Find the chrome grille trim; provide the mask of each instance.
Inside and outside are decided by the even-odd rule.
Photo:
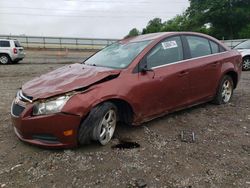
[[[16,95],[16,96],[13,101],[11,107],[11,114],[12,116],[17,118],[22,114],[25,109],[27,105],[27,103],[32,103],[33,101],[29,98],[23,94],[21,90],[19,90]]]
[[[25,101],[32,103],[33,101],[25,96],[23,95],[22,90],[19,90],[17,94],[17,97],[20,97],[18,98],[22,100],[23,99]]]

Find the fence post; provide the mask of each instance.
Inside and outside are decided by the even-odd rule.
[[[28,49],[29,47],[28,40],[28,36],[24,37],[26,38],[26,45]]]
[[[94,42],[92,38],[91,41],[91,49],[94,49]]]
[[[60,48],[62,51],[62,45],[61,38],[59,38]]]
[[[44,50],[45,48],[45,37],[43,37],[43,38]]]

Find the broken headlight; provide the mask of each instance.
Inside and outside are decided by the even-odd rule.
[[[35,103],[33,109],[33,115],[43,115],[57,113],[61,111],[61,110],[68,100],[69,100],[70,96],[61,96],[52,100],[49,100]]]

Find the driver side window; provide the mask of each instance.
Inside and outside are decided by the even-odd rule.
[[[147,67],[149,68],[153,68],[159,66],[168,64],[176,62],[183,60],[183,51],[181,39],[179,36],[175,36],[177,37],[171,37],[166,39],[158,44],[157,45],[149,54],[147,57]]]

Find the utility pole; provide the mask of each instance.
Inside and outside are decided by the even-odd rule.
[[[232,19],[233,19],[232,15],[233,11],[232,13],[233,9],[233,7],[232,0],[229,0],[229,15],[230,13],[229,18],[229,24],[230,34],[229,38],[232,39],[234,39],[234,37],[233,34],[234,36],[233,31],[233,26]]]

